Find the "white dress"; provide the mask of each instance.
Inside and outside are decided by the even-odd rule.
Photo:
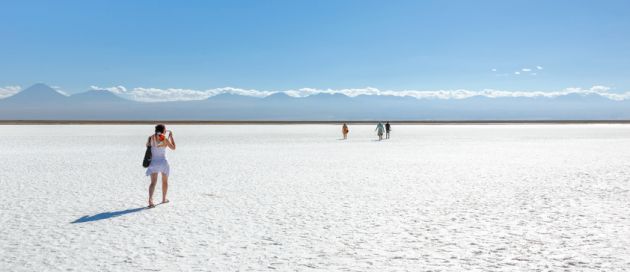
[[[149,166],[146,171],[146,175],[148,176],[154,173],[161,173],[166,176],[169,176],[170,168],[169,164],[166,158],[166,147],[158,147],[154,140],[154,137],[151,137],[151,149],[152,157],[151,162]]]

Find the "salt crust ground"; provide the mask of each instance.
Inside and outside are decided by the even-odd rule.
[[[148,181],[140,164],[144,149],[143,143],[152,126],[4,126],[0,126],[0,271],[310,271],[630,271],[630,125],[566,125],[394,126],[393,139],[377,143],[372,126],[350,126],[350,140],[340,141],[339,125],[174,126],[179,150],[169,153],[172,169],[170,203],[151,210],[143,209]]]

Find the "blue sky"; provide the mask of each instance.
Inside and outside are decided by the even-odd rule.
[[[570,87],[608,86],[615,92],[630,92],[630,1],[542,1],[345,1],[301,0],[271,1],[2,1],[0,21],[0,86],[28,86],[39,81],[56,86],[69,93],[84,91],[93,86],[124,86],[128,88],[178,88],[198,90],[230,86],[240,88],[272,91],[305,88],[335,89],[372,87],[390,90],[443,90],[460,89],[475,90],[492,89],[512,91],[554,91]]]

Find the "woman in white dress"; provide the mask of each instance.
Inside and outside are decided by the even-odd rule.
[[[163,124],[158,124],[155,128],[155,133],[149,139],[146,145],[151,147],[151,152],[152,156],[150,164],[146,171],[146,175],[151,177],[151,183],[149,187],[149,203],[148,207],[151,208],[155,207],[153,200],[153,195],[156,185],[159,172],[162,174],[162,203],[167,203],[170,201],[166,198],[168,189],[168,178],[170,170],[170,167],[165,155],[167,147],[175,151],[176,147],[172,131],[167,131]],[[166,132],[168,132],[168,137],[164,137]]]

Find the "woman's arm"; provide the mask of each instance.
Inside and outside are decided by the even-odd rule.
[[[167,140],[166,141],[167,144],[170,149],[175,150],[176,148],[176,146],[172,131],[169,131],[169,135]]]

